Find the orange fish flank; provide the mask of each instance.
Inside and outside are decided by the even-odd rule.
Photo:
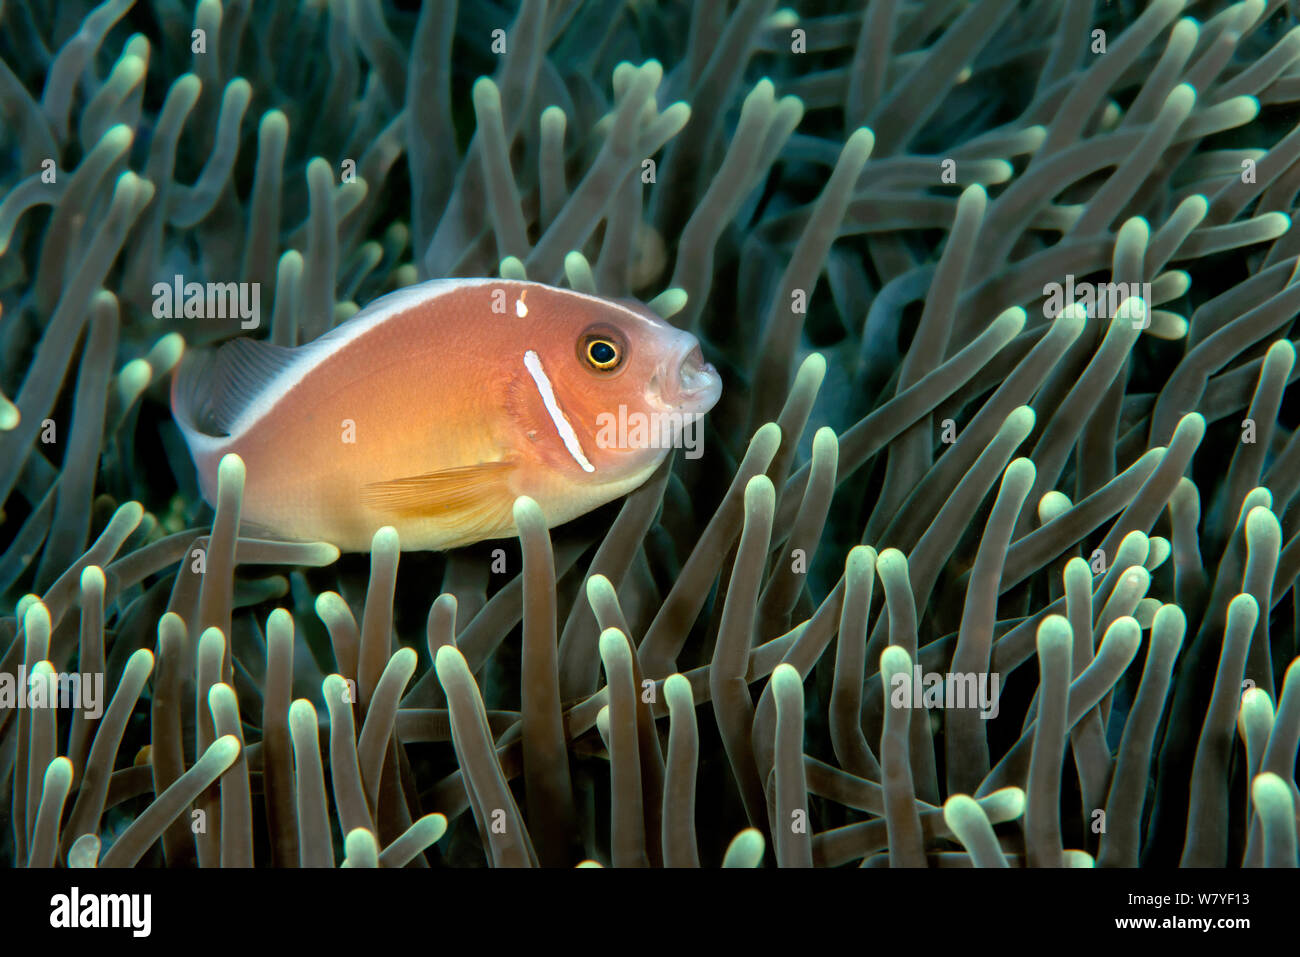
[[[703,359],[696,337],[663,321],[638,302],[615,301],[535,283],[492,279],[451,279],[423,282],[383,297],[317,340],[294,348],[248,339],[233,340],[216,349],[187,354],[172,383],[172,410],[189,446],[206,500],[215,502],[217,466],[223,454],[238,453],[246,466],[242,519],[288,538],[329,541],[345,551],[366,551],[377,528],[393,525],[405,549],[443,549],[516,534],[511,508],[520,494],[534,499],[553,528],[640,486],[662,460],[683,421],[712,409],[720,394],[720,377]],[[637,431],[609,429],[612,421],[647,426]]]

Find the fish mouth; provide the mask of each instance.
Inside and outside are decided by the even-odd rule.
[[[693,342],[666,362],[660,374],[655,377],[660,385],[657,396],[661,404],[675,411],[705,413],[715,405],[721,395],[721,379],[716,369],[705,360],[698,342]]]

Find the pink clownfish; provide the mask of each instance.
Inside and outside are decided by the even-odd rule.
[[[721,394],[720,376],[703,358],[698,341],[634,301],[615,301],[537,283],[496,279],[443,279],[416,284],[380,298],[326,334],[296,348],[243,338],[186,355],[172,383],[172,412],[187,441],[206,501],[215,502],[218,464],[226,453],[237,453],[247,466],[241,520],[287,538],[329,541],[345,551],[367,551],[377,528],[393,525],[403,548],[440,550],[516,534],[512,503],[523,494],[535,500],[553,528],[639,487],[663,460],[671,441],[611,441],[610,419],[652,422],[639,436],[657,435],[653,422],[677,425],[712,408]]]

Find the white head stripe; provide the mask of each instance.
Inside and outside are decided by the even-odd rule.
[[[532,350],[527,350],[524,355],[524,365],[534,380],[540,396],[567,450],[585,472],[594,472],[595,468],[585,456],[575,431],[559,405],[551,383],[543,369],[537,353]]]

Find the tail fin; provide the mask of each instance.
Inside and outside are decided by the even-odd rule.
[[[212,413],[212,393],[217,371],[217,353],[213,350],[186,350],[177,367],[171,386],[171,402],[173,417],[183,434],[192,452],[197,455],[200,450],[209,451],[229,440],[229,433],[218,426]]]
[[[215,350],[206,349],[186,353],[174,381],[172,393],[173,412],[201,434],[224,437],[232,436],[239,430],[240,420],[259,400],[277,387],[281,375],[302,354],[301,350],[257,340],[240,338],[228,341]]]
[[[262,400],[274,394],[280,375],[299,355],[299,350],[251,339],[234,339],[217,348],[186,351],[172,380],[171,401],[173,416],[185,439],[195,463],[205,497],[214,493],[217,464],[242,429],[242,419]]]
[[[171,384],[171,402],[173,418],[183,435],[196,469],[201,493],[209,503],[215,505],[217,467],[230,442],[229,435],[213,434],[210,425],[210,395],[217,364],[216,353],[212,350],[187,350],[178,364]]]

